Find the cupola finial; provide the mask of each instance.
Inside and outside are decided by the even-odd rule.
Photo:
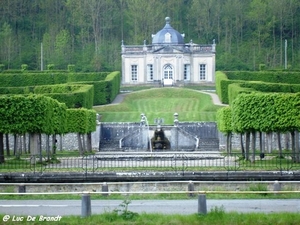
[[[170,23],[170,17],[166,17],[165,20],[167,25],[168,24]]]

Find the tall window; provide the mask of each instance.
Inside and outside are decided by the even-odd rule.
[[[153,65],[152,64],[148,64],[147,67],[147,77],[149,81],[152,81],[153,79]]]
[[[164,79],[173,79],[173,69],[171,65],[169,64],[167,64],[164,68]]]
[[[200,64],[199,69],[199,73],[200,71],[199,75],[200,75],[199,79],[202,80],[206,80],[206,64]]]
[[[137,65],[131,65],[131,80],[133,81],[137,81]]]
[[[184,64],[184,80],[190,80],[190,64]]]

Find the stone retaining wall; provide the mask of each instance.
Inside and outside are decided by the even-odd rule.
[[[240,182],[236,181],[226,182],[209,182],[189,181],[184,182],[139,182],[97,183],[83,183],[77,184],[75,183],[65,184],[0,184],[2,192],[18,192],[20,187],[21,186],[25,186],[26,192],[29,193],[62,192],[101,192],[108,189],[103,187],[107,185],[109,192],[157,192],[162,191],[166,192],[171,191],[188,191],[188,186],[192,183],[195,191],[263,191],[261,190],[273,191],[275,186],[279,185],[282,191],[299,191],[300,187],[299,182],[279,182],[275,181],[265,182],[254,181],[250,182]]]

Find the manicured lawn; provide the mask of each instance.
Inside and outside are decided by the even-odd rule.
[[[134,92],[127,94],[122,103],[117,105],[111,105],[97,106],[93,108],[101,115],[101,122],[139,122],[141,113],[144,113],[147,117],[149,124],[155,124],[154,121],[157,118],[163,118],[166,125],[173,125],[174,113],[179,113],[179,121],[191,122],[198,121],[216,121],[216,111],[221,107],[213,105],[213,104],[210,96],[190,89],[169,87],[171,88],[155,88]]]

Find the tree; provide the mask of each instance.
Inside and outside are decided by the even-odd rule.
[[[270,94],[262,93],[254,93],[256,92],[248,94],[240,94],[233,102],[232,109],[232,113],[233,129],[236,130],[251,133],[259,131],[268,133],[275,132],[277,133],[279,142],[281,132],[282,133],[291,132],[293,133],[299,129],[299,120],[300,94],[290,94],[274,93]],[[282,150],[278,142],[280,156],[282,156]],[[246,153],[247,151],[247,144],[246,146]]]
[[[0,50],[1,48],[0,55],[0,61],[1,61],[6,64],[8,69],[10,68],[12,59],[13,51],[13,47],[12,49],[13,43],[13,35],[11,26],[6,22],[2,25],[0,32]]]
[[[1,97],[0,102],[0,114],[1,118],[0,123],[0,133],[22,134],[29,133],[30,141],[30,152],[33,157],[32,163],[36,162],[34,157],[41,156],[41,154],[38,142],[39,138],[39,134],[43,133],[48,134],[63,133],[65,130],[65,118],[66,108],[65,104],[60,103],[56,100],[49,97],[35,95],[25,96],[20,96],[16,95],[16,96]]]
[[[64,69],[66,64],[70,64],[71,57],[71,40],[69,32],[66,30],[62,30],[56,35],[55,46],[55,59],[54,64],[58,66],[59,69]]]
[[[128,28],[124,34],[124,40],[126,44],[132,44],[136,45],[139,44],[143,44],[144,39],[148,43],[152,43],[151,34],[154,34],[161,29],[165,25],[164,18],[168,15],[164,15],[164,6],[162,1],[158,0],[141,1],[139,0],[133,0],[127,5],[128,9],[125,14],[128,25]]]
[[[217,122],[218,130],[224,133],[226,133],[225,134],[227,138],[226,143],[227,153],[231,153],[232,149],[232,144],[231,140],[233,131],[232,128],[232,118],[231,109],[228,105],[228,107],[225,107],[218,110],[217,115]]]

